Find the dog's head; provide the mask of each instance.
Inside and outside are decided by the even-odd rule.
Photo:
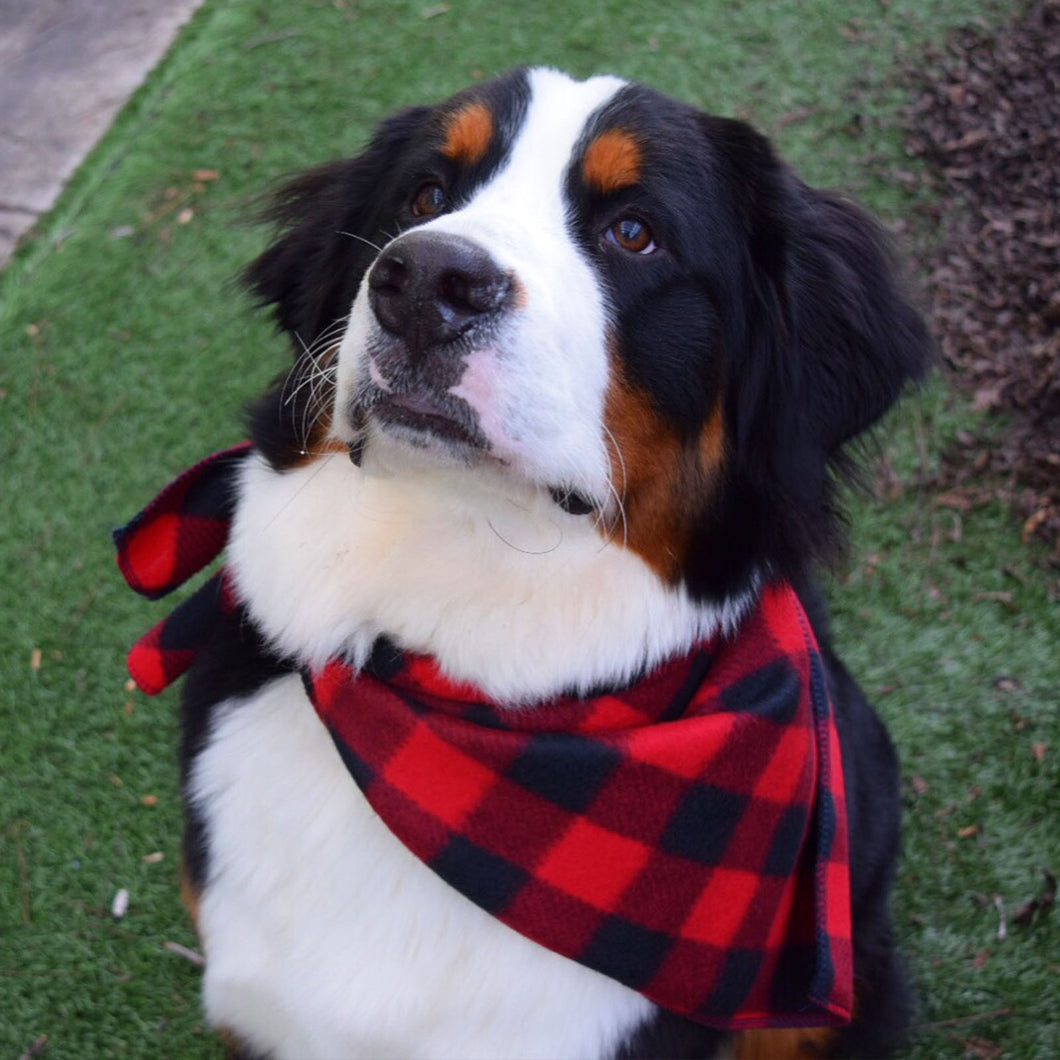
[[[310,171],[281,190],[271,216],[283,227],[278,239],[247,271],[248,282],[295,340],[296,369],[256,408],[255,441],[276,468],[290,467],[321,451],[344,448],[366,469],[457,465],[546,494],[571,515],[592,520],[600,535],[638,553],[663,580],[709,602],[731,598],[762,577],[792,575],[834,541],[833,477],[844,444],[876,421],[924,365],[927,343],[922,323],[902,297],[877,227],[851,203],[801,184],[758,133],[740,122],[709,116],[645,87],[606,77],[577,82],[548,69],[521,70],[469,90],[436,107],[407,109],[384,121],[361,156]]]

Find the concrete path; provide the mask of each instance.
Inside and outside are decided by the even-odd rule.
[[[115,118],[116,114],[166,51],[179,28],[203,0],[0,0],[0,268],[8,259],[19,239],[52,204],[67,179]]]

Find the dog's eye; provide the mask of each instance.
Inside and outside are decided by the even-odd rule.
[[[619,218],[611,224],[605,232],[604,238],[614,245],[628,252],[643,255],[650,254],[657,249],[652,232],[648,225],[635,216],[628,215]]]
[[[447,197],[445,191],[441,185],[435,182],[426,182],[419,187],[410,204],[412,212],[416,217],[430,217],[439,214],[447,207]]]

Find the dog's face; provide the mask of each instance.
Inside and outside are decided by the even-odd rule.
[[[926,343],[921,323],[899,295],[874,225],[852,205],[799,183],[759,135],[741,123],[710,117],[642,86],[604,77],[578,83],[550,70],[530,69],[475,87],[436,107],[405,110],[382,124],[362,156],[311,172],[282,191],[274,215],[287,231],[248,271],[248,280],[296,339],[296,371],[257,409],[255,439],[276,467],[290,466],[316,451],[345,447],[364,470],[458,466],[547,495],[569,514],[590,520],[601,538],[634,551],[666,582],[705,600],[728,600],[762,577],[795,573],[830,542],[834,529],[830,467],[844,443],[875,421],[922,366]]]
[[[526,82],[510,84],[506,92],[469,95],[432,115],[428,134],[396,160],[397,193],[391,207],[392,229],[403,233],[383,248],[362,282],[339,354],[335,433],[351,443],[368,433],[367,446],[409,445],[460,462],[497,462],[514,475],[602,510],[611,500],[612,473],[605,443],[604,401],[609,382],[610,296],[601,276],[607,243],[586,245],[574,205],[578,158],[592,148],[579,143],[590,131],[587,118],[620,87],[609,78],[577,85],[541,72]]]

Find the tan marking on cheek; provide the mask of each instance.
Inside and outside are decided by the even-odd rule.
[[[624,514],[612,531],[612,536],[640,555],[668,582],[676,579],[683,549],[681,512],[673,502],[681,449],[678,439],[657,417],[646,394],[629,387],[622,378],[613,379],[606,398],[605,412],[612,469],[612,482],[623,503]]]
[[[629,385],[612,356],[612,381],[606,397],[605,410],[613,486],[622,500],[626,519],[618,518],[611,530],[611,538],[639,554],[667,583],[678,581],[690,548],[694,521],[707,505],[722,475],[725,459],[724,422],[719,401],[695,441],[684,445],[673,428],[661,419],[647,393]]]
[[[836,1043],[837,1032],[831,1028],[771,1029],[748,1030],[734,1034],[732,1040],[734,1060],[812,1060],[829,1056]]]
[[[469,103],[451,116],[446,125],[446,138],[441,151],[453,161],[465,165],[475,164],[483,158],[493,137],[493,117],[491,111],[483,102]]]
[[[637,183],[640,179],[642,168],[641,150],[633,136],[621,130],[611,130],[601,134],[586,149],[582,163],[582,174],[584,182],[592,189],[604,194],[620,190]]]

